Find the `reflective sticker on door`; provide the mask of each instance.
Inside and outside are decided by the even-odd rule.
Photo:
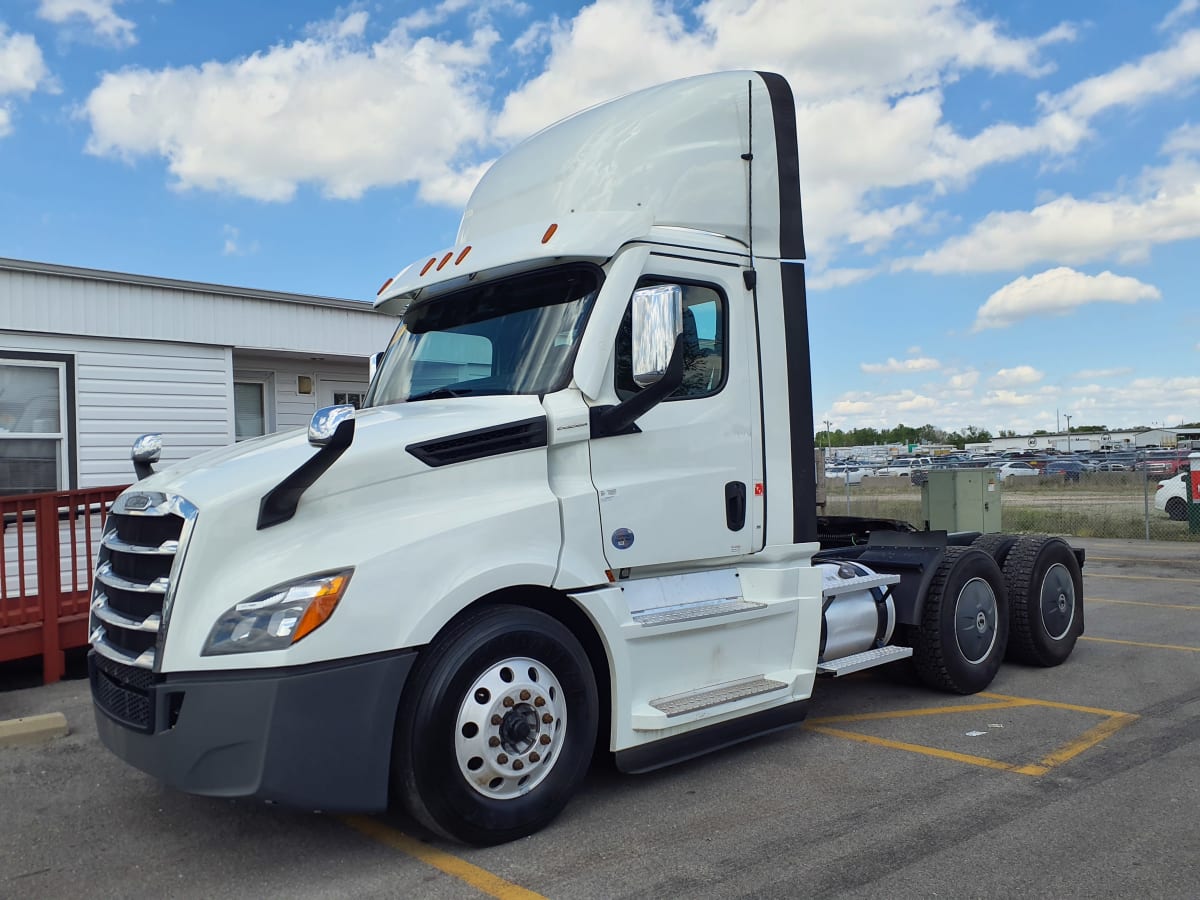
[[[611,539],[613,546],[617,549],[622,550],[627,549],[633,545],[634,541],[634,533],[630,530],[626,528],[620,528],[613,533]]]

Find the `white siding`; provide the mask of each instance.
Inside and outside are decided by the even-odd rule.
[[[281,294],[99,272],[75,275],[0,267],[0,320],[6,330],[193,343],[249,349],[289,351],[317,355],[366,357],[385,346],[397,322],[394,318],[375,312],[369,303]]]
[[[75,417],[77,429],[74,451],[78,464],[78,481],[80,488],[127,483],[134,479],[128,452],[134,438],[146,432],[162,432],[164,441],[163,462],[182,460],[206,450],[226,445],[233,440],[230,355],[226,348],[205,345],[48,335],[0,333],[0,349],[68,354],[75,357],[76,389]]]
[[[237,352],[234,356],[235,379],[237,373],[269,372],[274,374],[275,430],[284,431],[307,426],[319,404],[318,385],[321,379],[361,383],[365,391],[368,378],[368,365],[365,356],[360,364],[328,360],[314,361]],[[297,392],[297,379],[301,374],[313,378],[313,393],[304,396]]]

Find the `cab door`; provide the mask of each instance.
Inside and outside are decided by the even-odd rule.
[[[637,433],[592,438],[591,447],[592,478],[598,495],[605,555],[613,570],[746,555],[763,547],[763,501],[761,485],[760,403],[752,299],[742,282],[741,267],[652,255],[638,287],[677,283],[683,290],[683,349],[685,373],[683,383],[671,396],[637,419]],[[631,372],[631,317],[628,308],[614,347],[614,387],[620,400],[638,391]]]

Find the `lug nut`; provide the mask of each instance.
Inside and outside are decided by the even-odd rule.
[[[531,695],[527,689],[521,691],[519,696],[522,701],[526,701],[530,699]]]
[[[554,717],[549,713],[545,713],[542,717],[542,721],[546,724],[550,724],[554,722]]]
[[[524,764],[519,758],[513,762],[512,766],[514,770],[520,770],[524,768]]]
[[[545,699],[540,696],[534,699],[534,706],[539,708],[545,705]]]
[[[540,754],[535,751],[529,754],[529,758],[532,763],[536,763],[541,759]]]
[[[493,737],[489,738],[488,745],[493,748],[500,746],[501,742],[499,738],[495,736],[491,736]]]
[[[491,724],[497,726],[501,724],[503,720],[501,716],[495,713],[491,718]]]
[[[551,737],[546,734],[542,734],[539,739],[540,743],[543,745],[547,745],[551,743]]]
[[[502,753],[497,756],[497,763],[502,765],[508,763],[509,759],[507,755]]]
[[[503,707],[510,708],[514,706],[515,702],[511,697],[505,697],[503,701]]]

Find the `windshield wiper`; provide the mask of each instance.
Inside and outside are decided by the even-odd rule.
[[[424,400],[434,399],[457,398],[472,393],[471,389],[463,388],[457,389],[453,389],[446,387],[440,387],[413,395],[407,398],[406,402],[414,402]]]

